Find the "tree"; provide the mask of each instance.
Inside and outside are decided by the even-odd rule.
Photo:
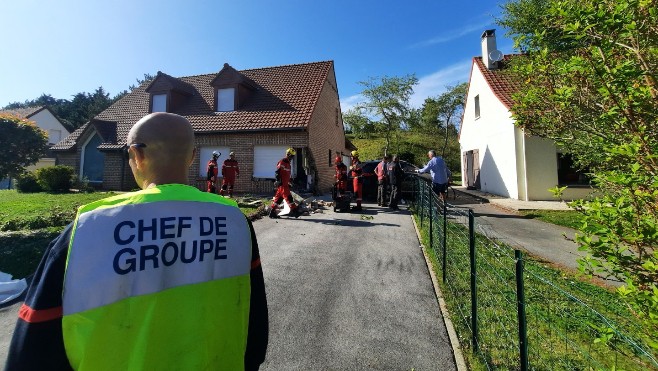
[[[600,196],[590,201],[578,201],[571,204],[584,214],[584,222],[576,241],[590,255],[580,263],[587,273],[601,273],[618,278],[627,284],[618,291],[637,317],[644,323],[649,344],[658,350],[658,81],[658,2],[654,0],[604,0],[600,1],[564,0],[517,0],[505,4],[503,18],[498,22],[509,29],[517,47],[527,51],[526,55],[515,59],[509,72],[520,82],[521,89],[514,97],[515,103],[512,109],[517,123],[531,133],[553,139],[558,145],[570,150],[577,163],[591,168]]]
[[[36,163],[46,153],[48,140],[47,134],[37,126],[34,122],[9,115],[0,115],[0,178],[4,178],[8,176],[15,177],[22,173],[25,167]]]
[[[463,110],[468,86],[465,82],[454,86],[447,86],[445,92],[435,98],[427,98],[424,103],[422,109],[422,127],[431,132],[443,132],[443,147],[441,153],[442,158],[446,156],[449,144],[449,140],[452,133],[452,138],[457,142],[457,122],[461,117]]]
[[[383,133],[385,137],[385,147],[384,152],[387,154],[391,144],[391,135],[394,131],[405,127],[410,115],[409,99],[413,92],[413,86],[417,84],[418,80],[413,74],[402,77],[391,77],[371,78],[366,81],[359,82],[365,88],[361,93],[364,97],[366,101],[356,106],[355,110],[364,116],[371,117],[370,123],[380,123],[379,131]]]
[[[343,114],[343,121],[346,126],[352,134],[354,134],[356,138],[370,138],[375,131],[375,126],[368,117],[362,114],[359,110],[355,109],[351,109]]]

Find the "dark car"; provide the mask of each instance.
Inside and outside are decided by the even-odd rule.
[[[362,166],[363,186],[363,198],[369,200],[375,200],[377,196],[377,191],[378,185],[377,176],[375,173],[375,168],[382,160],[372,160],[370,161],[364,161]],[[400,164],[406,175],[403,181],[402,188],[403,198],[406,192],[411,192],[412,187],[410,174],[414,174],[418,169],[415,165],[411,164],[406,161],[400,160]],[[352,191],[353,187],[351,177],[348,183],[348,190]]]

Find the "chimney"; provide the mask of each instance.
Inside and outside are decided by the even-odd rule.
[[[484,31],[481,37],[482,59],[484,64],[488,69],[492,70],[498,68],[498,63],[496,63],[502,59],[502,53],[497,50],[495,33],[495,29],[492,29]]]

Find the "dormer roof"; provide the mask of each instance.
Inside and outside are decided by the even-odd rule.
[[[186,96],[190,96],[194,94],[196,89],[190,84],[184,81],[171,76],[160,71],[158,71],[156,76],[145,89],[147,93],[167,91],[174,91],[182,94]]]
[[[212,80],[210,83],[211,86],[216,87],[239,85],[245,86],[253,90],[257,89],[257,84],[246,76],[235,69],[226,62],[223,67]]]

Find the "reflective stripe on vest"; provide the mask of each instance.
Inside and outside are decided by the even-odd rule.
[[[63,298],[63,332],[66,351],[71,364],[75,369],[111,370],[150,369],[242,369],[247,337],[250,296],[251,234],[245,217],[232,201],[182,185],[167,185],[109,198],[81,207],[76,218],[69,248]]]

